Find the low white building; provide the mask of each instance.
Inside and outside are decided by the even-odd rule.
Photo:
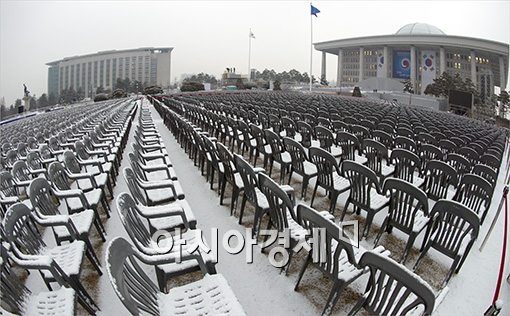
[[[48,94],[52,93],[58,97],[61,91],[72,87],[76,91],[81,88],[85,93],[85,97],[89,97],[96,88],[101,86],[105,89],[113,89],[118,78],[123,79],[127,78],[131,81],[137,81],[147,85],[157,85],[167,89],[170,85],[171,73],[171,57],[172,47],[163,47],[159,48],[149,47],[135,49],[102,51],[97,53],[70,57],[48,63]]]
[[[478,89],[482,96],[489,96],[494,93],[494,85],[505,90],[508,77],[509,44],[505,43],[469,37],[447,35],[437,27],[422,23],[412,23],[402,27],[395,34],[341,39],[317,43],[314,44],[315,49],[322,52],[322,67],[321,75],[325,75],[326,69],[326,54],[331,54],[337,56],[337,86],[354,85],[368,78],[393,78],[399,80],[410,80],[416,93],[423,93],[427,85],[444,72],[453,76],[458,73],[463,79],[470,78]]]

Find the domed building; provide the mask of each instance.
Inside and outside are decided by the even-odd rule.
[[[435,78],[446,72],[453,76],[458,73],[464,79],[469,78],[476,85],[482,96],[489,96],[494,93],[494,86],[506,87],[508,68],[509,45],[505,43],[469,37],[448,35],[436,26],[424,23],[413,23],[402,26],[395,34],[352,38],[315,43],[315,49],[322,52],[322,60],[321,75],[325,75],[326,69],[326,54],[336,55],[338,59],[337,78],[337,86],[354,86],[367,79],[374,78],[392,78],[399,81],[410,80],[416,93],[423,93],[427,85],[432,83]]]

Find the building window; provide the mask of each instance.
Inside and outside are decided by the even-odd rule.
[[[106,69],[105,82],[105,86],[108,87],[110,86],[110,71],[111,61],[112,60],[108,59],[106,61]]]
[[[96,61],[94,61],[94,68],[93,85],[95,87],[97,87],[98,77],[98,62]]]
[[[99,77],[100,75],[99,81],[99,85],[103,87],[104,87],[104,60],[101,60],[100,63],[100,68]]]

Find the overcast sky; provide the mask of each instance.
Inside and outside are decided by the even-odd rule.
[[[23,95],[23,82],[36,97],[47,92],[47,67],[45,63],[67,57],[114,49],[124,49],[153,46],[166,46],[175,47],[172,56],[172,81],[183,73],[207,72],[219,77],[225,67],[235,67],[238,72],[246,73],[248,60],[248,35],[250,26],[257,39],[252,41],[252,69],[274,68],[278,72],[294,68],[302,72],[309,72],[310,18],[309,1],[207,1],[38,1],[0,0],[0,97],[4,96],[8,106]],[[314,42],[361,36],[391,34],[407,23],[420,22],[435,25],[450,35],[462,35],[487,39],[508,43],[510,39],[510,0],[496,1],[313,1],[314,6],[322,10],[314,20]],[[336,80],[336,57],[327,56],[327,80]],[[320,72],[320,52],[314,52],[314,73],[317,77]]]

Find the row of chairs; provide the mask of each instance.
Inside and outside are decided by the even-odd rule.
[[[383,258],[384,263],[377,267],[372,266],[374,273],[387,269],[383,274],[391,270],[401,276],[413,274],[386,257],[389,253],[379,246],[370,252],[362,248],[355,248],[350,244],[338,238],[342,235],[339,227],[332,222],[333,217],[327,212],[319,212],[303,204],[295,205],[294,193],[292,187],[285,185],[281,186],[264,173],[264,168],[255,168],[240,155],[231,152],[227,147],[214,137],[210,137],[199,128],[172,110],[154,101],[156,108],[165,119],[167,125],[194,161],[196,157],[203,156],[212,163],[216,157],[216,164],[220,174],[218,182],[218,190],[220,194],[220,203],[222,203],[225,182],[229,182],[233,187],[233,200],[231,204],[232,211],[239,194],[243,192],[243,200],[238,222],[242,222],[245,201],[249,201],[255,208],[253,234],[258,237],[261,221],[264,216],[269,217],[267,229],[274,228],[281,232],[285,229],[290,229],[291,242],[289,252],[289,263],[292,259],[292,247],[311,233],[313,227],[319,227],[326,228],[327,234],[325,242],[329,245],[334,245],[331,253],[327,252],[328,260],[324,265],[320,266],[325,274],[333,279],[335,282],[323,314],[330,314],[343,288],[363,274],[363,270],[359,265],[362,261]],[[396,311],[409,307],[390,299],[381,303],[380,309],[385,303],[390,311],[393,307]],[[424,293],[432,300],[426,303],[427,307],[433,308],[434,296],[429,287],[425,287]],[[296,286],[296,290],[308,264],[312,261],[311,251],[300,273]],[[353,310],[357,310],[363,306],[369,310],[371,309],[370,303],[362,300]],[[369,285],[366,293],[377,290]],[[214,146],[203,146],[210,141]],[[211,189],[214,181],[211,176]],[[400,286],[413,286],[409,283]],[[197,159],[202,170],[200,163],[201,159]]]
[[[126,145],[132,118],[136,110],[132,100],[122,100],[103,107],[95,107],[99,113],[90,113],[85,106],[77,107],[88,112],[95,118],[76,122],[75,131],[80,132],[75,139],[66,139],[66,145],[57,147],[44,162],[37,166],[38,172],[32,172],[21,156],[10,171],[2,171],[0,196],[2,205],[6,212],[2,214],[2,227],[0,231],[2,240],[2,282],[7,279],[2,296],[12,312],[28,313],[37,310],[38,314],[59,315],[74,315],[74,302],[75,296],[86,311],[93,315],[100,310],[81,282],[82,264],[85,254],[98,274],[102,275],[101,267],[90,238],[93,223],[104,243],[106,233],[98,211],[102,202],[105,214],[109,217],[109,208],[106,193],[108,180],[114,182],[116,175],[113,169],[105,168],[121,161],[107,162],[108,155],[115,151],[121,153]],[[17,276],[12,266],[18,266],[27,270],[38,270],[50,292],[42,292],[35,296],[30,296],[28,290],[22,285],[14,286]],[[102,126],[101,143],[95,143],[99,146],[110,150],[98,150],[86,159],[81,159],[76,156],[82,140],[87,136],[87,132],[95,129],[98,125]],[[43,241],[40,228],[50,227],[57,246],[52,246]],[[48,143],[42,143],[27,153],[27,157],[40,154],[39,148],[48,148]],[[31,129],[24,122],[20,128]],[[54,282],[61,288],[53,290]],[[59,114],[65,119],[66,110]],[[110,185],[110,198],[112,193]]]
[[[117,210],[121,221],[133,244],[118,236],[109,243],[106,254],[107,269],[115,292],[128,311],[135,315],[143,313],[154,315],[201,314],[220,314],[243,315],[244,311],[224,277],[216,272],[214,258],[202,251],[199,246],[203,241],[197,239],[202,237],[196,227],[197,221],[186,199],[161,136],[154,123],[150,110],[146,104],[142,102],[138,122],[134,130],[134,140],[129,154],[130,166],[123,169],[123,175],[130,192],[123,192],[116,199]],[[203,272],[203,278],[185,285],[167,289],[167,282],[177,276],[186,275],[197,270]],[[181,249],[165,249],[157,238],[172,233],[173,244],[185,244]],[[143,269],[139,262],[156,269],[157,287]]]

